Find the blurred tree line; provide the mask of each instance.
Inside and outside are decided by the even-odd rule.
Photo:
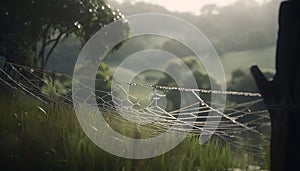
[[[240,0],[227,6],[223,6],[221,7],[214,4],[209,4],[203,7],[199,16],[191,13],[181,13],[169,11],[163,7],[157,5],[149,4],[142,2],[131,3],[130,1],[126,1],[121,4],[116,2],[112,3],[112,5],[119,9],[124,13],[129,15],[132,14],[151,12],[163,13],[168,14],[182,18],[192,23],[206,35],[212,43],[220,55],[227,52],[261,48],[272,46],[276,44],[277,27],[276,29],[277,21],[279,0],[270,0],[261,5],[259,5],[255,0]]]
[[[112,6],[118,9],[124,14],[130,15],[133,14],[149,12],[155,12],[168,14],[182,18],[190,22],[199,28],[209,39],[221,57],[228,52],[232,52],[248,50],[257,50],[276,46],[275,45],[277,33],[277,17],[279,0],[272,0],[260,5],[250,0],[240,0],[233,4],[221,7],[214,5],[208,5],[202,8],[202,14],[198,16],[190,13],[183,13],[171,12],[160,6],[149,4],[142,2],[137,2],[133,4],[128,1],[126,1],[120,4],[114,1],[110,2]],[[180,43],[166,38],[152,36],[151,38],[139,36],[133,40],[129,38],[122,46],[122,47],[110,55],[111,57],[105,62],[110,65],[116,66],[124,59],[133,53],[144,49],[155,48],[170,51],[179,57],[190,56],[195,55],[188,50],[184,49]],[[54,53],[47,66],[58,71],[71,74],[73,66],[80,50],[79,46],[80,42],[71,38],[60,44]],[[62,57],[66,63],[62,62]],[[71,48],[74,50],[69,50]],[[186,38],[190,39],[191,37]]]

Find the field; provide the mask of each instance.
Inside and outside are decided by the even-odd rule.
[[[231,78],[231,74],[234,70],[239,69],[249,72],[249,70],[250,66],[254,64],[258,65],[261,69],[274,71],[275,69],[275,47],[267,47],[269,48],[256,49],[252,50],[240,51],[235,51],[226,53],[222,55],[220,59],[221,59],[227,80],[228,82]]]
[[[259,161],[255,160],[255,156],[240,149],[235,148],[228,144],[215,139],[210,141],[204,145],[199,145],[197,137],[191,137],[187,138],[175,148],[163,155],[149,159],[139,160],[132,160],[120,158],[107,153],[94,144],[83,132],[78,122],[75,114],[71,106],[60,106],[53,104],[46,105],[37,101],[31,97],[17,93],[6,94],[2,93],[0,97],[0,151],[1,169],[6,170],[199,170],[203,171],[226,170],[229,168],[242,168],[244,169],[250,165],[258,165]],[[126,125],[122,125],[125,132],[126,130]]]

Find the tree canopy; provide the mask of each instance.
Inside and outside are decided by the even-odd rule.
[[[65,38],[75,35],[79,39],[81,43],[85,43],[95,32],[107,24],[115,20],[125,17],[117,10],[112,9],[110,5],[106,4],[104,0],[58,0],[54,1],[50,0],[3,0],[0,4],[0,21],[2,25],[0,29],[0,55],[4,56],[8,61],[12,62],[41,67],[45,67],[52,53],[59,42]]]

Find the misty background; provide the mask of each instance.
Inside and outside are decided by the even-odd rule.
[[[119,2],[113,1],[109,2],[113,8],[118,9],[126,16],[142,13],[162,13],[167,14],[181,18],[193,24],[203,32],[211,42],[220,56],[226,76],[227,81],[231,83],[231,89],[240,90],[256,90],[255,86],[251,81],[250,75],[248,69],[252,64],[256,64],[265,71],[273,73],[275,64],[275,47],[277,35],[277,23],[278,9],[280,1],[278,0],[264,1],[262,4],[252,0],[240,0],[225,6],[219,6],[215,4],[210,4],[204,5],[198,15],[191,12],[173,12],[168,10],[162,6],[141,2],[137,2],[133,3],[129,1]],[[130,39],[117,50],[109,54],[104,61],[110,68],[114,68],[124,59],[133,53],[145,49],[154,48],[169,51],[179,57],[185,58],[189,58],[194,55],[193,53],[176,41],[162,37],[154,36],[142,36]],[[77,57],[81,49],[81,45],[79,41],[74,38],[68,38],[59,44],[51,56],[46,68],[58,72],[72,74]],[[234,87],[234,81],[239,81],[239,87]],[[247,86],[240,85],[244,82]]]

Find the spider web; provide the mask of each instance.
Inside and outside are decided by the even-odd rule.
[[[107,90],[99,89],[95,89],[97,104],[91,104],[98,106],[100,111],[105,115],[108,120],[112,120],[116,123],[127,123],[127,129],[132,129],[147,132],[147,137],[153,137],[165,132],[170,129],[177,133],[185,133],[190,132],[189,136],[198,136],[206,133],[222,139],[227,142],[230,142],[238,146],[249,146],[253,152],[262,153],[262,148],[269,144],[269,138],[270,119],[267,110],[259,93],[241,92],[198,89],[192,89],[133,83],[125,83],[96,79],[96,82],[103,84],[114,84],[111,89]],[[71,82],[72,76],[65,74],[38,69],[13,63],[5,62],[2,68],[0,66],[0,80],[12,88],[28,94],[45,103],[50,103],[72,105],[72,97],[71,84],[67,85],[61,85],[61,82]],[[189,104],[177,109],[169,111],[165,110],[160,101],[165,98],[164,94],[171,91],[175,91],[187,93],[197,99],[195,103]],[[241,96],[249,101],[236,104],[227,104],[224,112],[221,112],[221,105],[212,103],[200,97],[203,94],[209,94],[212,93],[230,96]],[[139,98],[125,91],[123,85],[129,86],[132,88],[142,88],[147,91],[152,92],[150,97]],[[112,97],[114,92],[124,95],[119,97]],[[148,103],[143,105],[142,101],[146,99]],[[214,126],[218,120],[219,124],[215,129]],[[208,112],[213,112],[213,115],[208,115]],[[175,123],[178,126],[174,127]],[[131,122],[133,119],[135,123]]]

